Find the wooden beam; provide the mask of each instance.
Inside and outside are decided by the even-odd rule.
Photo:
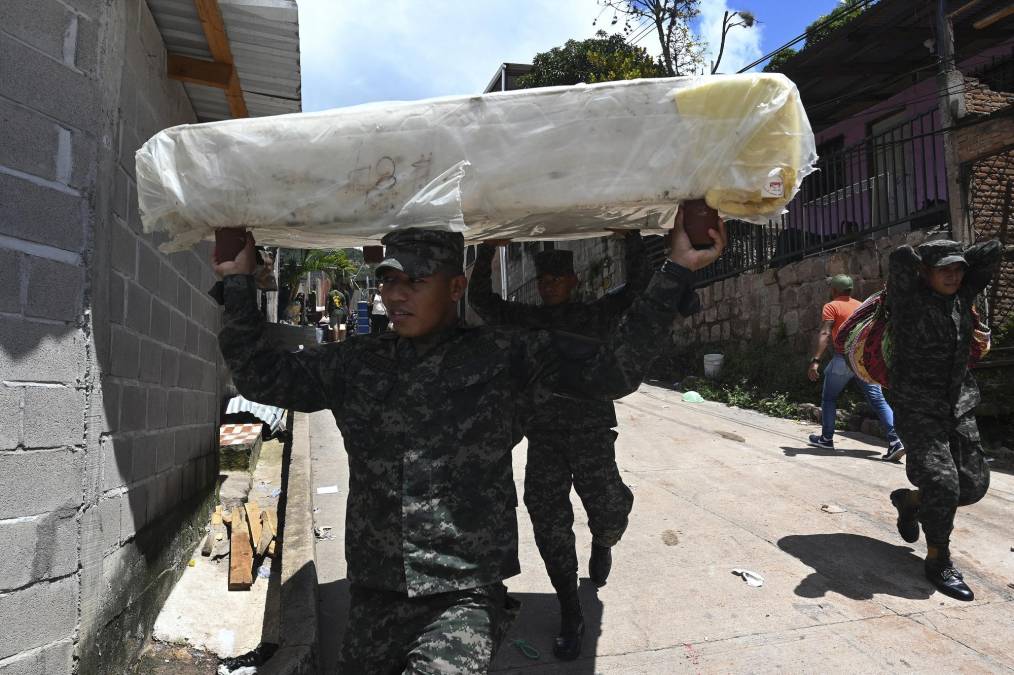
[[[262,535],[261,512],[257,503],[252,499],[247,502],[245,509],[250,535],[251,546],[253,550],[258,546]]]
[[[196,9],[211,53],[214,61],[234,66],[234,62],[219,5],[217,0],[193,0]],[[245,117],[249,116],[236,70],[233,66],[230,79],[225,89],[225,93],[230,109],[231,115],[235,118]]]
[[[1014,3],[1011,3],[1006,7],[973,23],[973,28],[979,30],[990,26],[1009,16],[1014,15]]]
[[[169,78],[181,81],[224,89],[227,89],[233,76],[234,66],[226,63],[202,60],[180,55],[170,54],[167,58],[167,73]]]
[[[249,529],[245,519],[245,513],[243,507],[238,507],[233,510],[233,525],[231,533],[230,563],[228,585],[229,590],[247,590],[253,585],[253,552],[251,546]]]
[[[956,20],[959,16],[981,4],[984,0],[969,0],[969,1],[953,10],[948,16],[952,20]]]

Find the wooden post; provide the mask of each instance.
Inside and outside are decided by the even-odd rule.
[[[937,81],[939,105],[944,144],[944,154],[950,219],[951,235],[954,239],[966,245],[972,244],[972,234],[967,212],[967,197],[958,155],[957,140],[951,128],[965,115],[964,78],[961,72],[956,69],[954,55],[954,41],[951,20],[946,12],[946,0],[938,0],[935,37],[936,51],[939,60]]]

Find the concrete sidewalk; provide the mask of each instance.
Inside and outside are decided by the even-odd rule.
[[[583,659],[566,665],[554,661],[550,644],[558,622],[555,599],[538,554],[523,505],[519,514],[522,574],[508,582],[511,593],[523,600],[523,612],[496,660],[497,672],[552,673],[788,672],[951,672],[1014,672],[1014,530],[1014,477],[995,471],[989,495],[979,504],[959,511],[953,542],[953,556],[977,595],[974,603],[961,603],[936,593],[920,573],[925,544],[906,545],[895,531],[895,514],[887,498],[890,490],[907,485],[903,465],[879,462],[883,448],[873,438],[857,435],[837,437],[837,453],[806,447],[805,438],[815,427],[712,404],[686,404],[671,390],[646,385],[616,405],[619,420],[618,463],[636,498],[629,531],[614,553],[614,571],[607,586],[597,590],[585,583],[582,588],[588,626]],[[320,503],[319,518],[342,524],[345,490],[340,437],[328,412],[311,419],[311,440],[315,457],[315,485],[338,482],[342,498]],[[339,540],[319,559],[324,617],[322,647],[337,648],[343,623],[344,572]],[[584,576],[590,539],[584,513],[575,497],[578,546]],[[731,571],[737,567],[755,571],[765,579],[764,587],[753,589]],[[539,660],[527,659],[510,643],[522,637],[542,652]],[[525,452],[523,443],[515,452],[515,479],[521,496]]]

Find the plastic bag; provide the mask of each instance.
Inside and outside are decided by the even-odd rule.
[[[180,250],[209,237],[215,228],[245,226],[263,243],[294,247],[326,247],[372,244],[392,228],[416,226],[463,231],[468,241],[494,238],[561,239],[601,236],[609,228],[659,229],[671,226],[677,200],[703,197],[725,215],[761,222],[780,214],[816,161],[814,139],[794,84],[781,74],[751,74],[625,81],[396,103],[377,103],[330,111],[179,126],[159,132],[136,153],[140,213],[146,232],[165,231],[171,238],[164,250]]]

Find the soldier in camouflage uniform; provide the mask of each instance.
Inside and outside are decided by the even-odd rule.
[[[898,531],[907,543],[918,540],[920,522],[926,535],[927,551],[925,575],[941,592],[964,601],[975,597],[950,559],[949,542],[957,507],[977,503],[989,487],[989,471],[981,448],[974,410],[980,399],[978,387],[968,367],[970,344],[976,324],[971,311],[976,297],[992,279],[1002,251],[996,240],[979,244],[964,250],[958,242],[940,240],[923,243],[917,250],[905,245],[891,253],[887,291],[888,327],[892,348],[889,397],[895,413],[896,427],[907,448],[906,474],[917,490],[901,489],[891,492],[891,500],[898,512]]]
[[[654,278],[603,347],[581,359],[562,359],[549,333],[500,328],[469,328],[457,322],[456,307],[465,290],[461,234],[408,229],[386,235],[387,257],[379,267],[385,282],[381,292],[395,331],[288,354],[263,338],[263,323],[255,301],[252,236],[235,261],[215,261],[215,271],[223,280],[225,313],[219,343],[238,390],[252,400],[302,411],[331,410],[345,441],[350,473],[345,537],[352,606],[340,661],[344,673],[484,673],[518,606],[509,600],[502,581],[518,573],[516,499],[511,464],[515,420],[524,420],[556,390],[582,391],[608,401],[636,389],[652,356],[669,338],[676,307],[692,285],[692,271],[713,261],[724,247],[724,233],[711,250],[695,251],[684,234],[673,239],[672,260]]]
[[[561,605],[561,630],[553,649],[558,658],[570,661],[579,655],[583,636],[583,619],[578,593],[578,569],[570,494],[573,484],[586,510],[593,539],[589,571],[592,581],[599,586],[605,585],[611,566],[611,547],[618,543],[626,528],[634,497],[620,476],[615,460],[616,419],[612,401],[591,402],[557,395],[530,416],[523,429],[529,441],[523,498],[532,522],[536,542]],[[648,271],[644,242],[635,230],[625,235],[625,265],[627,280],[623,290],[590,303],[571,302],[571,295],[577,283],[571,250],[549,250],[535,256],[538,289],[544,304],[536,305],[508,302],[493,293],[491,279],[494,244],[480,244],[469,285],[469,303],[486,324],[545,329],[600,339],[606,337],[628,307],[648,283]]]

